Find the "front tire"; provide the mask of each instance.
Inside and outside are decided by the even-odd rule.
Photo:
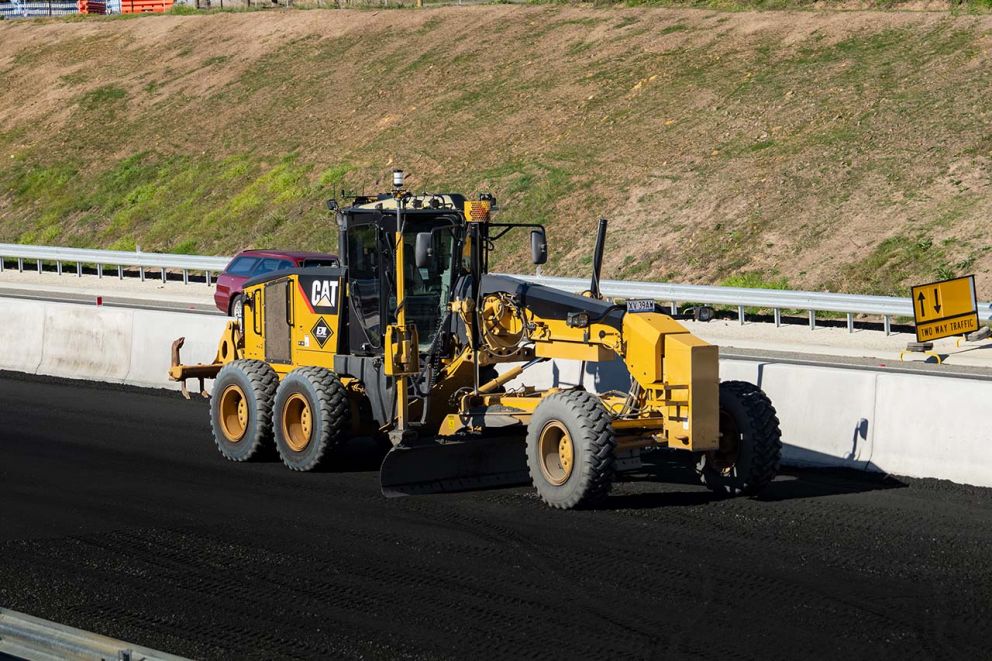
[[[720,449],[699,454],[696,468],[702,483],[716,493],[728,496],[754,496],[771,482],[777,474],[781,455],[781,432],[776,412],[766,394],[756,385],[740,381],[728,381],[720,383]]]
[[[278,383],[278,377],[273,369],[265,362],[253,360],[236,360],[224,366],[218,373],[214,383],[211,401],[211,424],[216,445],[223,456],[232,461],[242,462],[258,458],[272,443],[272,407]]]
[[[536,409],[528,426],[527,445],[527,461],[531,479],[542,500],[552,508],[565,509],[595,506],[603,501],[609,493],[613,482],[616,442],[610,416],[598,397],[585,391],[572,390],[549,395]]]
[[[283,379],[276,393],[274,411],[274,420],[276,447],[283,462],[290,470],[302,471],[315,470],[324,464],[331,450],[344,441],[350,428],[351,412],[347,393],[339,378],[329,370],[317,367],[305,367],[293,371]]]

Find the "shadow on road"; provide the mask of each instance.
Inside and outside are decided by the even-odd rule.
[[[694,487],[691,491],[668,491],[618,494],[610,497],[605,505],[606,509],[636,509],[675,506],[697,506],[726,498],[703,489],[688,457],[657,451],[646,456],[643,470],[621,476],[624,482],[678,484]],[[783,467],[775,481],[753,499],[760,501],[772,502],[840,495],[903,488],[908,485],[888,475],[843,468],[793,468]]]
[[[328,457],[328,461],[312,472],[325,473],[344,473],[378,471],[384,457],[389,449],[388,442],[384,441],[380,442],[370,437],[358,437],[349,439],[339,447],[335,448]],[[273,449],[271,456],[266,457],[265,460],[276,462],[282,461]]]
[[[725,498],[702,487],[689,454],[661,451],[645,453],[642,469],[617,476],[619,482],[638,484],[669,484],[669,489],[662,491],[645,491],[637,493],[614,493],[604,505],[604,509],[641,509],[678,506],[699,506]],[[797,468],[783,467],[775,481],[756,497],[758,501],[773,502],[841,495],[902,488],[907,484],[887,475],[846,468]],[[377,472],[388,449],[388,443],[370,438],[352,439],[334,452],[334,457],[323,471],[338,473],[363,472]],[[670,485],[684,485],[686,490],[672,490]],[[492,487],[483,487],[465,491],[486,490]]]

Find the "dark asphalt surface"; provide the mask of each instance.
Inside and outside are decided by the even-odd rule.
[[[927,480],[894,479],[848,472],[787,471],[757,500],[714,500],[683,468],[661,462],[642,478],[619,484],[604,511],[551,512],[527,488],[388,500],[379,494],[374,453],[350,452],[338,473],[294,474],[275,462],[242,466],[224,461],[212,445],[205,401],[186,402],[176,394],[0,376],[0,606],[170,652],[198,658],[632,658],[771,659],[988,658],[992,615],[992,491]]]

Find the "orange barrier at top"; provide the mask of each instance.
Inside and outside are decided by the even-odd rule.
[[[107,13],[107,8],[105,0],[77,0],[77,8],[80,14],[90,14],[103,15]]]
[[[173,0],[121,0],[120,5],[122,14],[141,13],[162,13],[171,9],[173,5]]]

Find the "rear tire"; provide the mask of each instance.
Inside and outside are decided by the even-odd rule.
[[[720,384],[720,449],[699,454],[696,468],[702,483],[716,493],[728,496],[751,496],[757,494],[773,480],[778,471],[781,453],[781,432],[776,412],[766,394],[756,385],[740,381],[727,381]]]
[[[589,392],[574,390],[552,394],[537,406],[528,427],[527,444],[527,462],[531,479],[542,500],[552,508],[565,509],[595,506],[603,501],[609,493],[613,481],[616,443],[611,418],[599,398]]]
[[[211,424],[216,445],[223,456],[232,461],[241,462],[259,458],[272,444],[272,407],[278,383],[278,377],[273,369],[265,362],[254,360],[235,360],[221,368],[215,380],[211,400]]]
[[[303,367],[295,370],[285,377],[276,392],[274,420],[276,446],[283,463],[292,470],[301,471],[315,470],[324,464],[331,450],[345,440],[351,421],[351,412],[347,392],[337,375],[327,369],[316,367]]]

